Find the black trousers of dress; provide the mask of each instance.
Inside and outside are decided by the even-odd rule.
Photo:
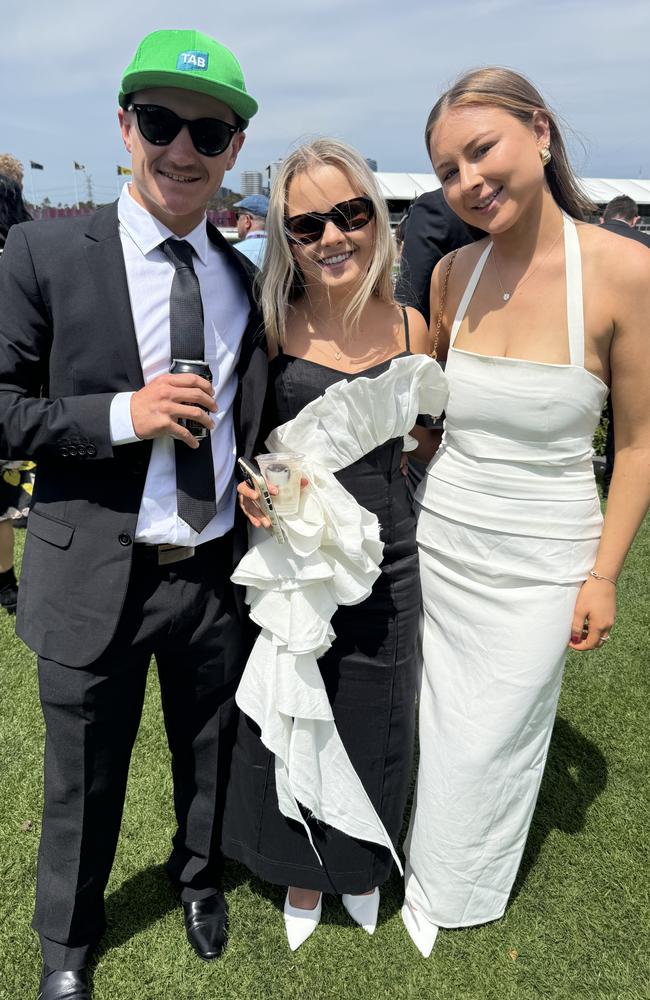
[[[40,936],[44,962],[52,968],[75,969],[84,966],[105,928],[104,894],[116,851],[132,749],[141,717],[150,657],[156,657],[167,738],[171,754],[177,827],[168,864],[169,875],[180,884],[184,901],[201,898],[220,885],[222,868],[220,838],[225,788],[238,721],[234,697],[244,664],[245,650],[241,623],[236,611],[229,577],[232,565],[232,535],[201,545],[191,559],[159,567],[153,548],[135,545],[132,571],[124,607],[114,638],[99,659],[81,670],[39,657],[40,694],[46,727],[44,810],[38,869],[36,907],[33,924]]]

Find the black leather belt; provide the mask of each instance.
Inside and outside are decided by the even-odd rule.
[[[197,546],[185,546],[173,544],[149,544],[142,542],[135,543],[134,550],[135,555],[159,566],[164,566],[189,559],[200,554],[205,559],[225,560],[227,564],[232,557],[233,533],[232,528],[225,535],[214,538]]]
[[[146,557],[156,561],[159,566],[166,565],[182,561],[193,557],[196,551],[195,546],[183,546],[171,544],[162,544],[152,545],[144,543],[137,543],[136,550],[142,552]]]

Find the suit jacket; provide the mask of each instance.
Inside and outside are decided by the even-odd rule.
[[[432,271],[440,259],[453,250],[484,237],[484,232],[468,227],[448,206],[440,189],[422,194],[412,205],[406,225],[406,231],[395,293],[398,302],[418,309],[429,323],[429,296]]]
[[[115,202],[84,218],[26,223],[12,228],[0,266],[0,455],[33,459],[38,466],[21,577],[17,632],[41,656],[73,666],[86,666],[103,652],[116,630],[130,575],[134,536],[152,445],[150,440],[113,447],[110,440],[109,408],[115,392],[141,389],[144,383],[130,304]],[[239,453],[249,454],[255,449],[266,383],[267,358],[261,322],[252,294],[253,266],[226,242],[216,228],[208,225],[209,237],[224,254],[246,290],[252,308],[244,336],[238,368],[239,384],[233,408]],[[238,537],[236,556],[243,554],[245,537]]]
[[[614,220],[600,224],[601,227],[609,231],[632,239],[650,248],[650,235],[635,228],[620,220]]]

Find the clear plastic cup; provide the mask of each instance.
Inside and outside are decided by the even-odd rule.
[[[255,457],[264,478],[268,485],[275,485],[278,489],[278,493],[270,498],[277,513],[286,515],[298,513],[300,501],[301,468],[304,455],[300,453],[267,453]]]

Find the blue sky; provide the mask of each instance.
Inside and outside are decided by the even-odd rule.
[[[465,69],[486,64],[505,64],[529,75],[570,128],[569,145],[577,171],[584,176],[650,178],[650,75],[647,56],[650,33],[650,4],[645,0],[536,0],[427,0],[269,0],[264,4],[242,0],[187,0],[181,5],[170,0],[27,2],[4,1],[3,6],[3,58],[0,70],[0,150],[42,163],[46,170],[33,173],[37,198],[48,195],[53,203],[74,201],[73,160],[85,164],[98,202],[110,200],[118,193],[117,163],[128,165],[117,128],[116,97],[120,77],[142,36],[160,27],[192,27],[208,32],[230,47],[241,61],[249,90],[261,103],[238,162],[224,183],[239,190],[241,170],[261,169],[305,138],[333,134],[378,160],[379,170],[427,172],[430,168],[421,137],[427,113],[442,89]],[[85,192],[84,175],[77,173],[80,195]]]

